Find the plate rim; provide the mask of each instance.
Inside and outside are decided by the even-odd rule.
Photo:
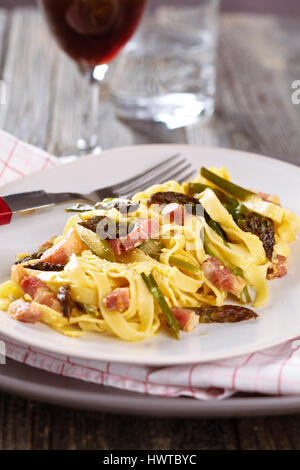
[[[104,150],[99,154],[90,154],[83,157],[80,157],[76,160],[69,163],[63,163],[55,166],[55,167],[37,171],[24,176],[21,180],[28,179],[33,176],[37,176],[40,174],[49,174],[55,171],[58,166],[66,165],[74,167],[78,165],[84,159],[93,159],[102,158],[102,156],[106,154],[124,150],[134,150],[138,148],[153,147],[174,147],[195,148],[193,149],[201,148],[202,150],[215,151],[224,151],[227,153],[233,153],[246,154],[251,158],[260,160],[262,159],[270,161],[278,166],[283,166],[290,167],[297,171],[300,175],[300,165],[296,165],[276,157],[271,157],[266,155],[248,151],[224,147],[208,146],[204,146],[196,144],[172,143],[156,143],[154,144],[145,144],[122,146]],[[0,195],[3,196],[2,189],[9,188],[17,184],[20,179],[17,179],[0,186]],[[60,157],[55,157],[59,160]]]
[[[35,400],[42,403],[49,403],[56,406],[61,406],[83,410],[91,410],[100,412],[133,415],[147,415],[161,417],[202,418],[233,417],[277,415],[300,413],[300,395],[278,396],[259,395],[255,396],[234,396],[221,400],[199,400],[188,397],[163,397],[122,390],[106,386],[83,382],[78,379],[60,376],[51,372],[42,371],[37,368],[9,359],[6,365],[0,367],[0,390],[20,396],[26,399]]]

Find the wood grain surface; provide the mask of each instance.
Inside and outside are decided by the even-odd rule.
[[[228,147],[262,153],[300,165],[300,105],[293,105],[291,99],[291,82],[300,78],[300,19],[281,19],[269,16],[226,15],[221,18],[221,35],[219,52],[217,110],[213,119],[208,123],[199,123],[188,128],[169,132],[159,125],[126,123],[118,121],[107,98],[107,84],[101,89],[102,101],[99,122],[99,132],[103,149],[122,145],[158,142],[175,142]],[[202,420],[131,417],[77,411],[35,403],[0,392],[0,449],[211,449],[300,449],[300,416],[268,418],[221,419]],[[0,79],[7,84],[8,100],[5,106],[0,106],[0,127],[31,143],[42,147],[55,154],[70,144],[79,131],[79,124],[84,117],[82,102],[86,101],[87,90],[74,65],[58,48],[50,36],[43,21],[35,11],[18,9],[10,12],[0,9]]]

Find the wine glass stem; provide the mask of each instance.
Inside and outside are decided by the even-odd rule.
[[[96,80],[94,77],[94,69],[81,70],[86,81],[87,98],[84,104],[83,102],[84,108],[83,120],[81,134],[77,141],[77,146],[79,154],[100,153],[101,149],[99,142],[98,128],[99,122],[99,103],[101,80]]]

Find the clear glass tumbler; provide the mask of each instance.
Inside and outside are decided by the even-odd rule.
[[[214,111],[216,75],[216,56],[218,37],[218,26],[219,0],[149,0],[145,16],[135,36],[127,45],[115,66],[111,80],[111,88],[112,98],[119,115],[124,118],[150,120],[164,123],[170,130],[191,124],[201,116],[211,116]]]

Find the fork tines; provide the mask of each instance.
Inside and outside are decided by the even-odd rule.
[[[130,179],[113,187],[113,189],[121,196],[125,196],[130,197],[137,192],[147,188],[148,187],[155,184],[163,183],[169,180],[176,179],[181,183],[191,177],[194,171],[191,171],[191,164],[187,162],[186,158],[180,157],[179,153],[170,157],[165,160]]]

